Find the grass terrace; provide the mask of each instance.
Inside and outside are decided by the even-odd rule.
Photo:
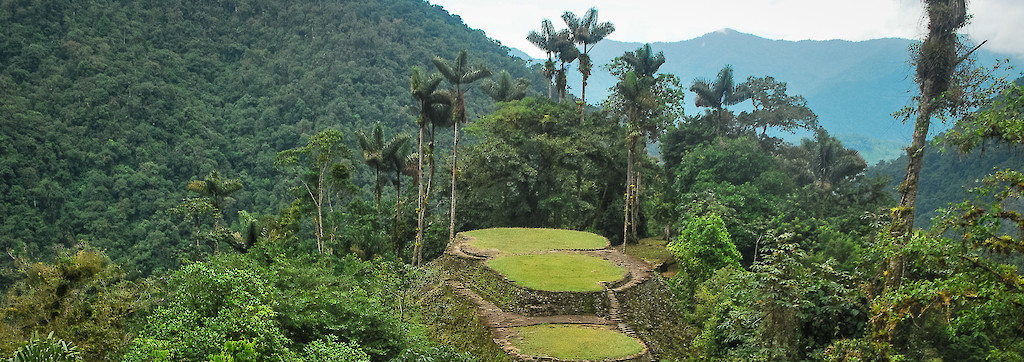
[[[599,360],[623,358],[635,355],[643,351],[643,347],[639,341],[634,338],[620,332],[602,326],[580,325],[543,324],[516,328],[518,335],[512,342],[519,349],[521,354],[531,356],[544,356],[553,357],[565,360]]]
[[[625,269],[605,259],[588,255],[565,253],[504,255],[493,258],[487,262],[488,266],[502,274],[520,286],[537,290],[551,291],[586,292],[604,290],[600,283],[604,281],[611,282],[623,279],[626,273]]]
[[[481,249],[497,249],[506,253],[525,253],[551,250],[572,249],[602,249],[608,245],[608,240],[596,234],[581,231],[550,229],[524,228],[494,228],[463,232],[463,234],[477,239],[470,242],[470,246]]]

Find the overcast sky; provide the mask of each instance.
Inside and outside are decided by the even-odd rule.
[[[441,5],[451,13],[459,15],[468,26],[484,30],[489,37],[499,40],[506,46],[517,48],[539,58],[544,54],[524,39],[529,30],[538,30],[543,18],[551,19],[558,28],[565,27],[559,16],[567,10],[582,16],[591,6],[598,9],[600,22],[612,22],[617,30],[608,38],[623,41],[645,42],[686,40],[720,29],[729,28],[771,39],[800,40],[826,40],[830,39],[863,40],[888,37],[923,39],[926,24],[921,0],[644,0],[429,0],[433,4]],[[977,41],[988,39],[988,50],[1024,57],[1024,0],[968,0],[968,8],[973,17],[966,31]]]

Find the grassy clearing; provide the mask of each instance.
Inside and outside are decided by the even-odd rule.
[[[499,256],[487,262],[488,266],[504,275],[517,284],[524,287],[538,290],[555,291],[599,291],[604,289],[598,282],[605,281],[614,281],[622,279],[626,273],[624,269],[607,260],[587,255],[560,253],[516,255]]]
[[[625,357],[640,353],[643,349],[642,345],[635,339],[617,331],[597,326],[569,325],[554,325],[547,324],[516,328],[519,336],[512,341],[519,348],[522,354],[533,356],[547,356],[561,359],[582,360],[600,360]]]
[[[507,253],[520,253],[562,249],[601,249],[608,245],[608,240],[596,234],[581,231],[549,229],[519,228],[494,228],[464,232],[465,235],[478,239],[469,244],[475,247],[485,249],[497,249]]]
[[[627,245],[625,249],[625,253],[639,258],[652,265],[658,265],[673,260],[673,255],[666,247],[667,241],[653,238],[647,238],[639,241],[638,245]],[[621,246],[617,247],[621,251]]]

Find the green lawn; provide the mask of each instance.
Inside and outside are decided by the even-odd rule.
[[[524,287],[538,290],[553,291],[597,291],[604,290],[599,281],[616,281],[622,279],[627,271],[609,261],[596,257],[587,255],[563,253],[547,254],[504,255],[493,258],[487,262],[488,266],[504,275],[517,284]]]
[[[608,245],[608,240],[596,234],[581,231],[550,229],[524,228],[495,228],[463,232],[463,234],[476,238],[470,245],[481,249],[497,249],[509,253],[519,253],[561,249],[601,249]]]
[[[618,331],[596,326],[570,325],[554,325],[546,324],[516,328],[519,336],[512,341],[520,349],[520,353],[531,356],[547,356],[561,359],[582,360],[602,360],[606,359],[627,357],[640,353],[644,347],[635,339]]]

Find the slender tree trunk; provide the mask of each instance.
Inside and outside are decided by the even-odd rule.
[[[426,206],[426,196],[424,184],[426,176],[424,165],[425,148],[424,147],[424,139],[425,127],[421,126],[419,130],[418,155],[418,172],[419,176],[417,182],[418,193],[417,200],[417,225],[416,236],[412,258],[412,262],[413,266],[419,266],[421,256],[423,242]]]
[[[381,182],[381,175],[380,168],[375,168],[375,178],[376,176],[375,183],[375,205],[378,213],[380,213],[382,189]]]
[[[631,239],[634,243],[638,243],[639,239],[637,230],[638,226],[640,203],[640,195],[642,191],[642,168],[638,167],[635,167],[635,172],[634,181],[635,185],[632,200],[633,204],[631,208],[632,214],[631,221]],[[643,152],[645,148],[645,141],[641,136],[640,144],[641,146],[638,152]]]
[[[625,245],[630,242],[630,228],[633,221],[632,218],[632,212],[634,192],[635,188],[633,176],[634,176],[634,157],[635,140],[632,136],[628,136],[631,138],[627,140],[627,170],[626,191],[624,201],[624,215],[623,238],[623,250],[625,250]]]
[[[452,165],[452,175],[451,196],[450,207],[451,205],[450,216],[450,227],[449,242],[454,241],[455,231],[456,205],[456,183],[457,161],[458,130],[458,120],[454,124],[453,156]]]
[[[401,171],[396,171],[396,200],[395,213],[393,223],[393,241],[395,254],[400,256],[401,251],[404,247],[402,240],[403,237],[400,232],[400,218],[402,202],[401,187]]]

